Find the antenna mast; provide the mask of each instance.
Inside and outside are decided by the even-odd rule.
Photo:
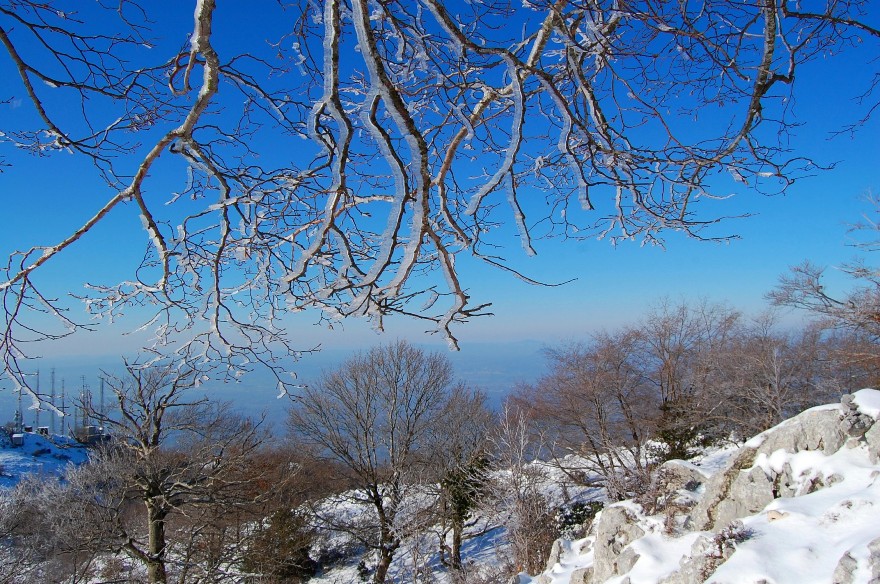
[[[55,400],[56,400],[55,383],[55,370],[54,366],[51,370],[51,383],[50,404],[53,408],[56,407]],[[56,429],[56,415],[50,411],[50,422],[51,430],[50,428],[51,435],[55,435]]]

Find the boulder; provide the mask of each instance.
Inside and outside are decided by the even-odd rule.
[[[775,490],[775,484],[760,467],[754,467],[746,471],[741,471],[729,490],[727,499],[721,502],[716,510],[714,527],[727,524],[736,519],[758,513],[778,496]]]
[[[780,449],[792,453],[808,450],[820,450],[827,454],[835,452],[843,446],[847,439],[840,409],[824,407],[809,410],[750,440],[731,460],[725,469],[715,475],[707,484],[704,496],[689,516],[689,526],[697,530],[715,530],[733,520],[756,513],[762,509],[775,498],[796,495],[791,469],[786,465],[781,474],[768,476],[761,468],[753,466],[759,455],[768,456]]]
[[[638,560],[640,556],[633,548],[627,547],[617,556],[617,573],[622,574],[629,572]]]
[[[593,567],[586,567],[573,571],[568,584],[591,584],[593,581],[592,577],[593,571]]]
[[[693,543],[689,554],[680,560],[680,569],[661,580],[659,584],[697,584],[706,581],[716,569],[733,555],[739,542],[751,537],[751,531],[745,528],[742,522],[737,520],[728,524],[716,534],[702,534]]]
[[[560,562],[563,552],[562,540],[556,539],[553,543],[547,559],[545,571],[551,571],[555,565]]]
[[[864,439],[867,444],[870,460],[872,464],[876,464],[880,463],[880,423],[875,423],[864,435]]]
[[[880,536],[868,544],[869,558],[869,563],[871,571],[871,578],[867,584],[880,584]]]
[[[679,569],[661,580],[659,584],[693,584],[705,581],[726,558],[717,553],[715,542],[713,537],[709,535],[701,535],[692,545],[690,553],[681,560]]]
[[[679,460],[670,460],[663,463],[654,475],[651,485],[662,491],[665,496],[672,497],[683,491],[694,492],[708,480],[705,474],[691,463]]]
[[[832,576],[832,584],[853,584],[854,580],[854,574],[858,567],[858,563],[848,551],[840,559]]]
[[[757,452],[769,455],[779,449],[792,453],[802,451],[822,450],[825,454],[830,454],[840,449],[846,441],[847,436],[841,427],[841,411],[837,408],[822,407],[808,410],[749,441],[748,444],[758,443]]]
[[[842,397],[840,407],[841,413],[840,428],[843,433],[852,438],[861,438],[874,425],[874,421],[873,417],[860,412],[853,396],[848,394]]]
[[[624,505],[613,505],[604,509],[597,518],[595,548],[592,582],[604,582],[611,577],[620,575],[632,567],[638,557],[635,553],[622,554],[624,548],[637,539],[644,535],[645,531],[637,525],[638,516],[634,511]]]
[[[850,552],[846,552],[840,559],[833,574],[832,580],[832,584],[851,584],[857,580],[859,564]],[[880,536],[869,543],[867,547],[869,552],[868,561],[868,566],[870,570],[870,579],[867,584],[880,584]],[[860,575],[857,581],[864,581],[864,575]]]
[[[751,468],[754,463],[757,452],[756,448],[744,446],[733,456],[724,469],[713,476],[707,484],[705,494],[689,516],[689,526],[698,531],[709,530],[718,522],[717,517],[719,506],[729,506],[727,499],[729,494],[742,471]]]

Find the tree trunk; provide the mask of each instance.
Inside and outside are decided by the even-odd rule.
[[[166,542],[165,537],[164,521],[167,515],[167,511],[163,509],[161,503],[148,499],[145,503],[147,508],[148,526],[148,536],[147,565],[148,581],[152,584],[167,584],[167,575],[165,561]]]
[[[462,568],[461,553],[463,522],[459,521],[458,518],[454,518],[452,522],[452,541],[450,563],[451,567],[455,570],[459,570]]]
[[[373,579],[373,584],[384,584],[385,580],[393,558],[393,551],[383,546],[380,550],[379,562],[377,564]]]
[[[393,488],[391,497],[393,501],[387,508],[383,495],[374,487],[369,494],[377,513],[380,536],[378,548],[379,554],[379,560],[373,578],[373,584],[384,584],[387,573],[396,551],[400,546],[400,542],[393,529],[393,523],[396,512],[395,502],[399,502],[399,488]]]

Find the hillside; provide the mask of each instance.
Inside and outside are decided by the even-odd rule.
[[[878,584],[880,574],[880,391],[865,389],[844,397],[840,403],[812,408],[747,441],[744,445],[712,449],[689,461],[670,461],[659,467],[649,491],[638,498],[608,505],[586,524],[586,537],[556,540],[544,572],[514,576],[511,516],[502,502],[476,509],[467,531],[462,554],[466,561],[466,579],[457,581],[441,561],[437,546],[441,526],[409,530],[395,558],[387,581],[444,584],[728,584]],[[349,532],[332,526],[369,519],[369,511],[351,492],[320,500],[312,518],[316,536],[308,552],[321,568],[309,584],[350,584],[368,580],[373,559]],[[9,487],[31,472],[62,476],[68,465],[85,461],[86,451],[65,438],[26,434],[23,446],[0,443],[1,487]],[[533,461],[527,471],[539,479],[538,488],[549,509],[603,500],[604,492],[600,486],[578,486],[552,465]],[[430,506],[431,492],[409,491],[406,517],[415,518]],[[95,566],[122,565],[131,576],[143,573],[122,556],[97,555]],[[222,581],[243,582],[246,575],[230,564]],[[497,470],[491,480],[502,483],[512,471]],[[401,525],[431,525],[423,520],[403,520]]]
[[[710,476],[704,469],[685,462],[667,462],[660,475],[667,477],[654,496],[655,505],[626,501],[609,506],[598,515],[586,539],[557,542],[546,571],[534,577],[519,575],[517,584],[632,584],[755,583],[792,584],[823,583],[848,584],[880,582],[880,422],[880,392],[867,388],[843,399],[841,404],[813,408],[753,438],[732,455],[722,469]]]
[[[48,437],[33,433],[23,433],[23,445],[13,446],[7,436],[0,437],[0,488],[7,488],[15,485],[25,474],[48,474],[61,477],[69,464],[80,464],[88,458],[86,449],[71,439],[63,436]]]

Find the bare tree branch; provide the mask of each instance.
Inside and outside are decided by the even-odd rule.
[[[779,192],[818,166],[787,151],[793,120],[784,102],[796,88],[797,72],[821,56],[878,39],[872,3],[829,0],[806,12],[784,0],[739,4],[715,0],[695,4],[556,0],[512,5],[496,1],[455,6],[439,1],[324,0],[290,8],[270,3],[253,9],[271,38],[216,38],[216,31],[237,15],[211,0],[195,1],[188,43],[181,47],[169,16],[138,2],[82,7],[82,15],[30,0],[17,0],[0,9],[0,41],[33,116],[3,123],[2,145],[41,157],[70,152],[93,164],[110,189],[91,218],[56,241],[13,253],[0,278],[4,307],[2,346],[7,375],[28,392],[23,371],[30,341],[57,339],[84,327],[63,302],[40,289],[34,274],[48,272],[66,251],[129,206],[135,208],[147,233],[145,258],[123,282],[90,282],[85,304],[93,316],[114,319],[133,307],[149,312],[141,326],[156,333],[149,350],[211,361],[232,375],[260,364],[274,372],[283,389],[289,385],[284,362],[312,347],[287,331],[286,314],[313,309],[321,319],[368,317],[380,327],[390,314],[420,318],[456,346],[455,326],[488,312],[489,300],[475,299],[456,261],[466,255],[535,282],[502,256],[516,238],[527,255],[539,252],[541,237],[633,239],[660,245],[670,230],[702,239],[725,239],[714,227],[722,217],[702,212],[701,200],[725,197],[733,180],[750,190]],[[864,96],[867,117],[874,109],[875,76]],[[164,178],[179,176],[182,164],[186,177],[170,193]]]

